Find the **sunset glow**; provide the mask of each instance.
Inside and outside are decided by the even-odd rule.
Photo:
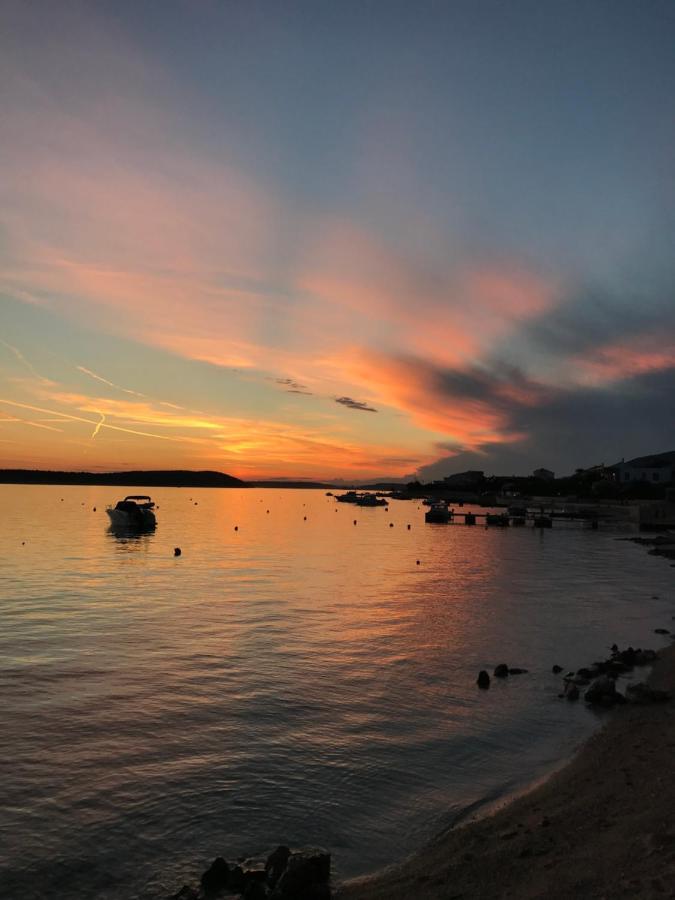
[[[295,3],[256,12],[245,5],[168,5],[152,14],[128,4],[66,2],[42,7],[11,0],[3,6],[0,62],[4,123],[0,259],[0,455],[2,466],[76,469],[213,468],[241,477],[411,478],[444,458],[447,473],[482,458],[484,469],[567,467],[670,447],[672,439],[675,338],[671,233],[673,224],[672,115],[673,55],[656,19],[648,22],[651,68],[643,68],[640,41],[622,4],[614,15],[623,39],[598,63],[593,48],[601,29],[586,28],[561,6],[548,19],[528,24],[539,36],[524,46],[521,10],[495,6],[497,48],[472,7],[426,4],[381,23],[373,7],[346,3],[308,20]],[[584,67],[548,58],[561,33],[571,33]],[[616,428],[627,419],[641,426],[617,447]],[[564,95],[575,99],[549,118],[550,98]],[[601,429],[590,409],[613,410]],[[614,80],[633,85],[630,97],[614,89]]]

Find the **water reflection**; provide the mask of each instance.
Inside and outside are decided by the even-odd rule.
[[[0,836],[0,896],[59,898],[166,897],[216,855],[249,853],[273,843],[323,843],[335,849],[338,874],[358,874],[407,852],[472,804],[538,772],[581,739],[594,723],[583,708],[561,702],[550,664],[585,665],[602,651],[611,621],[611,641],[652,645],[658,594],[666,598],[672,569],[601,532],[555,526],[551,531],[424,526],[424,508],[404,502],[356,512],[317,491],[152,489],[161,505],[160,530],[148,532],[108,527],[105,504],[118,501],[119,489],[10,487],[0,489],[5,515],[0,522],[0,593],[3,599],[0,684],[6,718],[0,730],[0,778],[8,794]],[[479,692],[475,674],[502,662],[529,668],[532,675]],[[162,884],[146,882],[148,871],[164,873]],[[118,881],[109,884],[112,864]]]

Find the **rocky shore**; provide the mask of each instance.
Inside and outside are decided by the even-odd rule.
[[[333,895],[341,900],[513,900],[597,898],[675,898],[675,702],[666,699],[675,689],[675,645],[661,651],[646,685],[628,694],[633,702],[620,703],[603,729],[587,743],[571,763],[540,786],[487,818],[447,831],[411,858],[378,874],[344,884]]]

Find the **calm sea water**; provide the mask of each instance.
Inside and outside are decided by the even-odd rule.
[[[0,490],[0,695],[0,893],[3,898],[161,898],[197,876],[215,855],[255,854],[277,843],[320,843],[332,849],[337,876],[357,875],[393,861],[460,817],[538,777],[562,760],[598,725],[595,713],[558,700],[559,680],[549,672],[553,663],[576,668],[604,655],[613,642],[659,647],[653,628],[668,624],[674,611],[673,568],[613,534],[557,524],[551,531],[425,525],[418,503],[392,501],[388,511],[344,506],[316,491],[163,489],[152,492],[159,505],[157,532],[128,540],[110,534],[104,507],[125,493],[125,489],[3,486]],[[474,686],[477,672],[503,661],[532,671],[482,692]]]

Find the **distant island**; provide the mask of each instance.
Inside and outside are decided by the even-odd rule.
[[[155,487],[196,487],[219,488],[235,487],[242,488],[251,485],[231,475],[214,471],[158,470],[99,473],[33,470],[25,469],[2,469],[0,473],[0,483],[8,484],[75,485]]]

